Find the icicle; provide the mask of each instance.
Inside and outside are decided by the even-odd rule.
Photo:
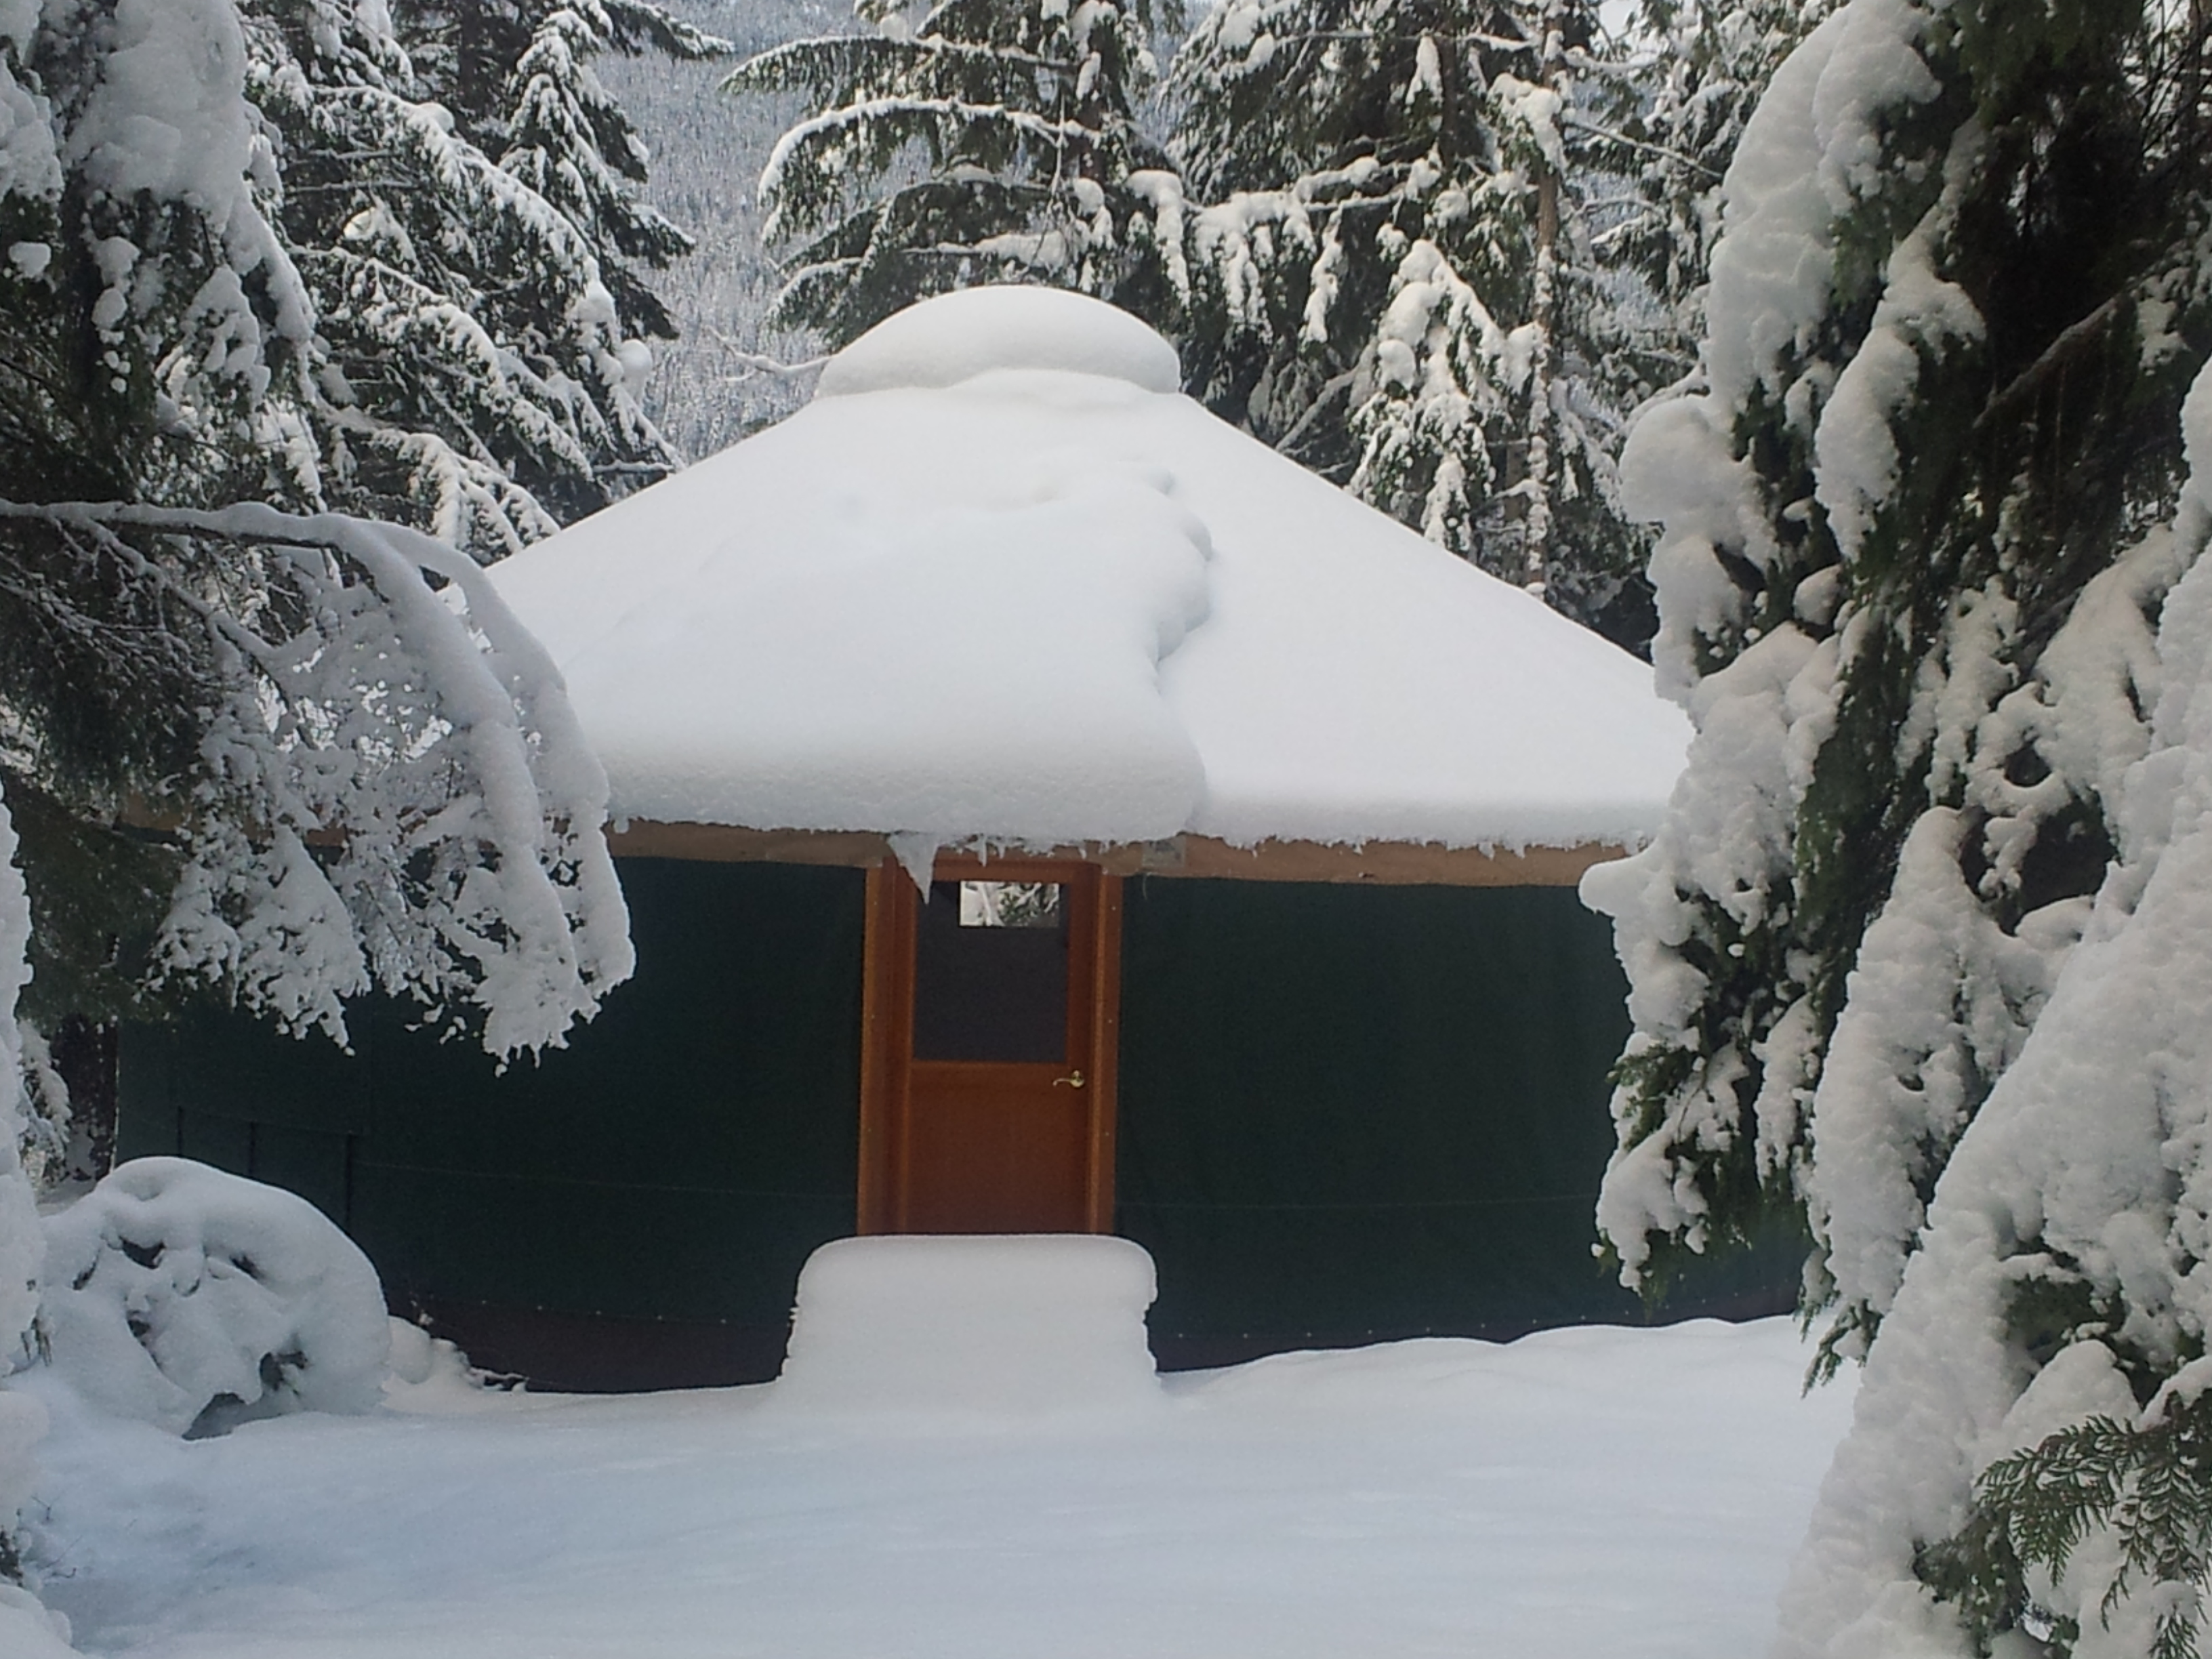
[[[892,854],[915,884],[925,901],[928,896],[936,857],[944,842],[943,837],[931,831],[896,832],[887,838]]]

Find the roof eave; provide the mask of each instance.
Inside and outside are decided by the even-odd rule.
[[[1273,838],[1243,848],[1210,836],[1185,833],[1161,842],[1086,842],[1049,849],[1018,848],[1018,856],[1094,862],[1112,874],[1290,882],[1481,887],[1574,886],[1591,866],[1622,857],[1632,849],[1616,843],[1591,842],[1571,847],[1486,848],[1384,841],[1339,844]],[[757,829],[709,823],[633,821],[608,832],[615,857],[866,867],[893,859],[889,836],[880,833]],[[948,842],[945,856],[976,857],[972,848]]]

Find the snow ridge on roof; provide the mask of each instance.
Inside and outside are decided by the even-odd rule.
[[[824,367],[817,385],[817,400],[885,390],[949,387],[995,369],[1059,370],[1123,380],[1149,392],[1175,393],[1181,386],[1180,362],[1172,345],[1133,316],[1096,301],[1048,288],[1002,287],[959,290],[896,313],[841,351]]]
[[[1138,322],[1096,301],[1042,289],[956,293],[902,312],[832,360],[817,401],[794,416],[494,568],[494,580],[562,667],[576,710],[607,769],[618,817],[778,830],[864,830],[1020,845],[1158,840],[1187,830],[1248,846],[1267,838],[1511,848],[1640,843],[1655,827],[1688,742],[1685,719],[1652,692],[1649,666],[1356,501],[1173,392],[1174,351]]]

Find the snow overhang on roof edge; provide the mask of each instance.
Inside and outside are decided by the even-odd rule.
[[[1574,886],[1589,867],[1628,855],[1634,848],[1591,842],[1572,847],[1486,848],[1379,841],[1349,845],[1270,838],[1247,848],[1200,835],[1182,834],[1160,842],[1087,843],[1048,848],[977,840],[930,843],[938,856],[987,864],[993,856],[1042,858],[1093,863],[1114,875],[1390,885]],[[872,867],[912,852],[904,837],[874,832],[753,830],[727,825],[634,820],[608,830],[614,855],[712,862],[760,862],[853,867]]]

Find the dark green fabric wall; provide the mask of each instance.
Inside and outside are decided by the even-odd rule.
[[[1187,1339],[1330,1339],[1493,1330],[1639,1315],[1635,1300],[1608,1284],[1590,1255],[1595,1194],[1611,1144],[1606,1073],[1626,1034],[1624,983],[1606,925],[1565,889],[1382,888],[1157,879],[1126,890],[1119,1229],[1152,1250],[1161,1271],[1155,1331]]]
[[[550,1310],[781,1326],[799,1267],[815,1245],[854,1230],[863,877],[853,870],[625,860],[621,869],[640,968],[567,1048],[497,1076],[481,1049],[410,1031],[388,1004],[356,1012],[354,1058],[319,1041],[286,1042],[232,1017],[125,1034],[119,1155],[173,1151],[295,1188],[344,1224],[377,1263],[397,1305],[411,1295]]]
[[[1117,1224],[1158,1262],[1155,1341],[1170,1363],[1205,1363],[1280,1347],[1433,1333],[1504,1334],[1542,1325],[1644,1317],[1591,1258],[1591,1209],[1611,1142],[1606,1073],[1625,1036],[1624,985],[1606,927],[1564,889],[1384,888],[1157,879],[1127,885]],[[179,1152],[295,1188],[346,1225],[376,1261],[398,1307],[413,1299],[746,1328],[763,1334],[769,1375],[805,1255],[854,1228],[864,879],[857,871],[625,860],[639,971],[568,1048],[496,1077],[480,1050],[410,1032],[389,1006],[356,1015],[356,1056],[279,1038],[234,1017],[125,1034],[120,1153]],[[1790,1255],[1784,1249],[1682,1285],[1674,1310],[1786,1302]]]

